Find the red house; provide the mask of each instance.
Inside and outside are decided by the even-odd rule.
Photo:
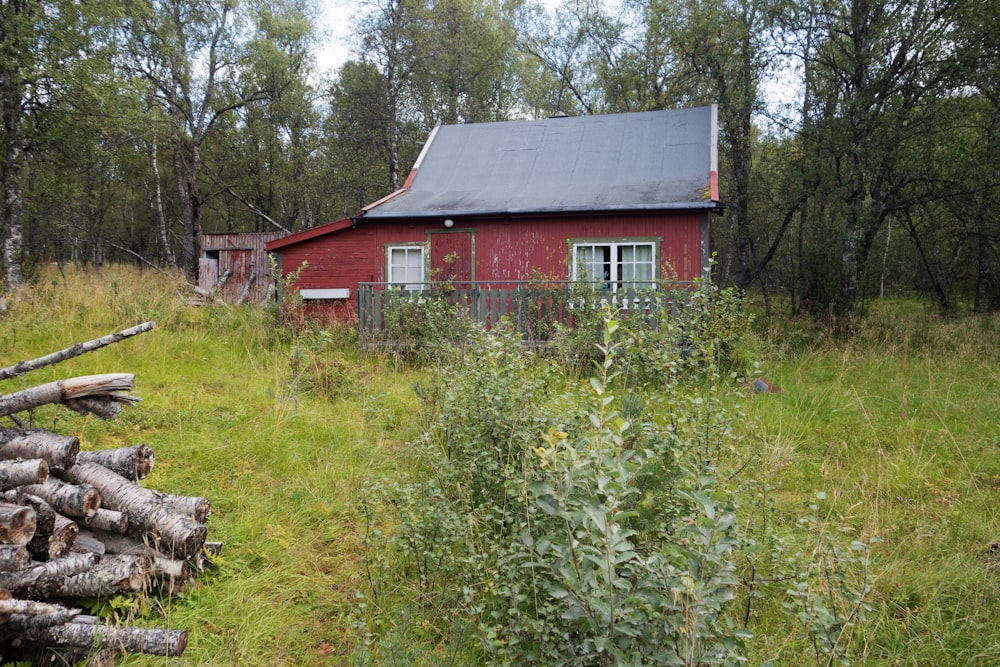
[[[273,240],[265,248],[276,255],[283,276],[299,272],[296,288],[313,307],[323,304],[364,320],[384,293],[420,291],[436,281],[455,287],[508,291],[528,280],[595,281],[611,292],[668,279],[688,281],[702,276],[709,262],[712,216],[720,211],[717,172],[717,111],[715,105],[691,109],[446,126],[433,129],[403,188],[364,208],[359,215]]]

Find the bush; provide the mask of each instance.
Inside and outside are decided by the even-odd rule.
[[[762,487],[741,477],[755,453],[739,440],[736,373],[720,373],[731,338],[745,335],[747,323],[733,294],[690,301],[681,320],[662,329],[628,328],[608,307],[603,308],[593,377],[582,383],[564,375],[552,356],[528,354],[516,331],[472,329],[465,345],[444,356],[432,382],[418,389],[435,418],[424,437],[412,445],[422,480],[384,488],[369,502],[369,516],[388,536],[369,543],[365,558],[370,575],[367,597],[378,601],[361,615],[363,661],[377,661],[416,642],[478,664],[615,665],[629,664],[718,665],[745,662],[746,617],[729,611],[735,600],[763,592],[789,601],[787,609],[820,649],[815,656],[845,659],[844,643],[861,617],[857,611],[842,626],[843,610],[859,609],[868,586],[854,587],[849,570],[833,570],[860,562],[824,536],[831,559],[815,561],[815,551],[797,555],[771,581],[798,581],[787,593],[761,581],[741,582],[737,563],[783,558],[781,537],[762,532],[762,542],[740,532],[740,506]],[[394,619],[402,607],[424,614],[433,630],[411,623],[408,636]],[[835,610],[824,602],[822,582],[842,581]],[[471,626],[479,643],[456,646],[453,639]],[[655,364],[655,370],[643,375],[632,366],[638,359]],[[676,343],[649,349],[651,339]]]

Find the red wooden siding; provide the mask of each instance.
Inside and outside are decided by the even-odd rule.
[[[409,243],[429,243],[429,268],[442,268],[441,280],[449,277],[445,272],[455,273],[452,279],[486,281],[523,280],[542,275],[554,279],[570,278],[568,239],[663,238],[658,252],[662,269],[668,263],[674,273],[658,277],[689,281],[702,276],[703,247],[703,224],[712,215],[707,212],[676,213],[599,215],[531,216],[510,219],[488,218],[463,218],[456,221],[456,230],[447,230],[440,219],[391,222],[360,219],[356,227],[342,226],[324,234],[303,234],[303,240],[279,244],[274,250],[279,254],[282,273],[287,276],[302,267],[295,289],[349,289],[349,300],[337,302],[352,314],[356,312],[357,287],[360,282],[385,282],[386,245]],[[444,257],[453,253],[457,261],[445,264]]]

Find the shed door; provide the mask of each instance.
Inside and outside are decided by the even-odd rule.
[[[442,281],[456,281],[460,282],[471,281],[475,279],[474,257],[474,231],[451,231],[449,232],[434,232],[430,234],[431,242],[431,279]]]
[[[204,256],[199,259],[199,288],[207,290],[212,290],[217,283],[219,278],[219,255],[218,251],[205,251]]]

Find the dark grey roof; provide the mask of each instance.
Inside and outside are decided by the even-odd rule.
[[[712,106],[691,109],[442,126],[432,132],[411,175],[410,186],[366,208],[365,217],[384,218],[565,211],[664,209],[714,206],[711,187],[717,170],[716,109]]]

